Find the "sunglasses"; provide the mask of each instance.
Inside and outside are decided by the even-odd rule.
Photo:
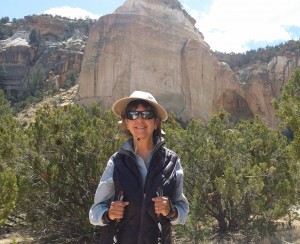
[[[149,110],[144,110],[146,111],[128,111],[127,114],[127,119],[131,120],[135,120],[138,119],[139,115],[141,115],[141,118],[145,120],[149,120],[154,118],[155,117],[155,113],[154,112]]]

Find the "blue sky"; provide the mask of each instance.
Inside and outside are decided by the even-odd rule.
[[[300,35],[300,0],[195,0],[179,0],[186,11],[197,20],[196,27],[203,33],[205,40],[210,46],[212,50],[230,53],[231,52],[243,52],[261,47],[271,46],[294,39],[299,41]],[[41,0],[16,0],[12,1],[2,1],[0,11],[0,17],[8,16],[11,20],[14,18],[22,18],[27,15],[46,13],[56,14],[69,17],[85,17],[98,18],[103,15],[113,13],[115,9],[123,4],[125,0],[53,0],[49,1]]]

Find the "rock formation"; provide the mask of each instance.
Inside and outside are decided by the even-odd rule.
[[[80,79],[79,96],[86,102],[98,100],[104,109],[108,109],[115,100],[123,96],[129,95],[134,90],[146,90],[152,92],[160,102],[164,104],[169,111],[173,111],[178,115],[185,118],[198,117],[199,105],[203,114],[211,114],[211,111],[203,111],[203,105],[204,99],[199,96],[198,91],[205,84],[213,85],[210,79],[214,77],[214,63],[218,61],[209,52],[209,46],[204,42],[202,34],[195,28],[193,19],[182,10],[178,1],[153,1],[131,0],[126,2],[112,14],[101,17],[91,30],[85,52]],[[192,84],[199,76],[203,78],[196,84]]]
[[[13,36],[5,40],[0,40],[0,64],[4,66],[6,73],[6,79],[2,84],[6,90],[19,90],[23,83],[32,69],[42,67],[45,74],[45,81],[47,84],[46,77],[49,72],[52,72],[60,77],[59,82],[55,85],[59,88],[64,87],[69,71],[79,75],[83,58],[83,53],[87,38],[83,33],[76,29],[70,30],[74,20],[71,25],[69,20],[59,18],[55,18],[51,16],[26,16],[25,19],[15,23],[16,31]],[[35,28],[43,45],[39,47],[29,44],[30,40],[30,32]]]
[[[180,119],[187,120],[193,118],[200,118],[205,122],[222,106],[237,119],[244,119],[251,118],[255,113],[263,116],[270,125],[276,125],[271,101],[274,97],[278,97],[283,84],[290,76],[294,67],[299,66],[296,55],[276,57],[269,63],[259,63],[234,71],[225,63],[219,62],[210,49],[209,45],[205,42],[202,34],[195,27],[195,20],[184,11],[177,0],[128,0],[112,14],[102,16],[90,31],[80,75],[78,95],[82,103],[88,104],[94,101],[99,102],[104,110],[109,109],[114,101],[124,96],[128,96],[133,90],[145,90],[153,93],[157,100],[165,106],[169,112],[174,112]]]
[[[200,31],[195,28],[195,20],[184,11],[177,0],[128,0],[122,5],[114,13],[101,17],[91,30],[86,44],[88,28],[93,22],[71,20],[48,16],[28,16],[13,23],[0,24],[0,33],[15,33],[11,37],[5,40],[0,40],[0,65],[4,66],[6,73],[6,79],[1,81],[1,87],[10,90],[18,90],[33,70],[37,67],[42,67],[45,73],[43,88],[48,89],[63,87],[70,71],[80,75],[80,85],[78,91],[80,102],[87,104],[97,100],[101,105],[103,110],[109,109],[114,101],[120,97],[127,96],[134,90],[146,90],[154,94],[157,99],[166,107],[169,112],[175,112],[177,116],[184,120],[192,118],[200,118],[205,122],[222,107],[231,114],[234,120],[247,119],[252,117],[256,114],[263,116],[270,125],[275,127],[277,123],[271,103],[272,99],[279,97],[283,85],[291,76],[294,68],[299,66],[300,41],[290,41],[283,45],[259,51],[250,51],[250,56],[246,54],[225,54],[212,52]],[[34,29],[40,34],[43,44],[41,49],[29,44],[29,34]],[[50,76],[47,81],[47,74],[53,74],[54,79]]]
[[[19,87],[21,82],[25,76],[28,71],[28,66],[33,60],[36,55],[36,50],[28,44],[29,36],[29,31],[20,31],[16,33],[10,38],[2,41],[0,41],[0,64],[4,65],[6,73],[6,80],[3,85],[9,90],[15,90]]]
[[[51,41],[51,40],[56,41],[62,37],[66,35],[71,32],[69,22],[63,19],[59,18],[53,18],[50,14],[50,16],[45,15],[41,16],[37,15],[32,15],[34,16],[26,16],[24,17],[24,21],[22,23],[22,29],[29,30],[35,29],[38,30],[42,38]]]

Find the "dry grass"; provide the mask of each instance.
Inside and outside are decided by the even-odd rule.
[[[260,241],[254,244],[289,244],[291,243],[296,244],[300,244],[300,221],[295,221],[292,227],[284,227],[276,232],[274,236],[267,237]],[[9,234],[0,235],[0,244],[22,243],[41,243],[38,238],[34,237],[29,234],[27,234],[17,231]],[[205,242],[205,244],[217,244],[221,243],[226,244],[241,244],[246,243],[239,240],[237,235],[236,237],[232,236],[233,237],[228,240],[217,241]],[[180,239],[176,239],[173,244],[190,244],[186,240]]]
[[[24,235],[19,233],[13,233],[11,234],[6,234],[2,236],[0,236],[0,244],[4,244],[19,243],[34,243],[36,242],[35,238],[28,235]]]

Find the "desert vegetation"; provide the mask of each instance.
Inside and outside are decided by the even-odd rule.
[[[281,231],[283,227],[292,228],[298,218],[297,211],[300,198],[300,140],[300,71],[296,70],[293,76],[284,86],[281,98],[273,103],[280,123],[278,128],[270,128],[257,116],[253,119],[233,124],[228,113],[221,109],[206,125],[199,120],[192,120],[184,124],[177,120],[176,115],[171,114],[163,129],[166,133],[166,144],[180,155],[185,174],[185,193],[190,202],[191,211],[186,225],[175,227],[176,236],[190,243],[203,243],[216,240],[224,240],[231,236],[238,236],[240,243],[258,242]],[[117,118],[109,111],[102,111],[97,104],[87,107],[77,104],[59,106],[54,103],[46,105],[37,111],[33,122],[25,125],[14,116],[9,102],[0,90],[0,230],[2,234],[17,228],[29,230],[41,243],[58,242],[94,242],[101,234],[101,228],[92,226],[88,220],[88,212],[93,202],[93,197],[101,175],[108,159],[120,146],[124,138],[118,133]]]

